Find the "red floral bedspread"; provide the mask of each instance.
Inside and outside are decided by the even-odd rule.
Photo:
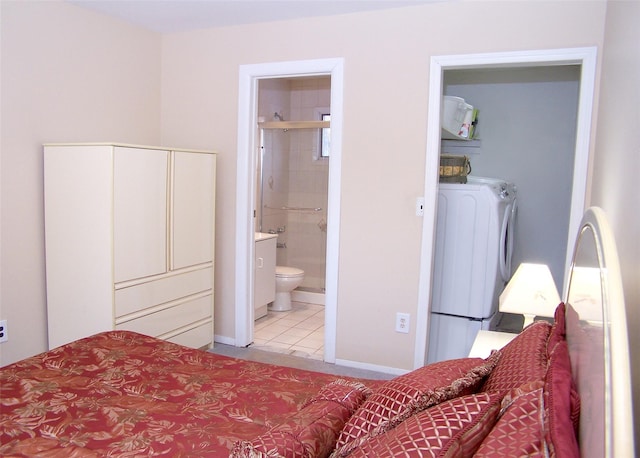
[[[0,456],[41,456],[45,457],[104,456],[228,456],[232,444],[239,439],[250,440],[283,421],[336,376],[235,359],[185,347],[130,332],[115,331],[83,339],[3,368],[0,372]]]

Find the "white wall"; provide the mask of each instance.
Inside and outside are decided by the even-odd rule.
[[[0,345],[0,366],[47,349],[46,303],[44,259],[43,178],[42,143],[51,142],[104,141],[155,144],[160,141],[160,36],[62,2],[2,2],[1,7],[1,226],[0,317],[8,321],[9,341]]]
[[[233,337],[234,327],[236,124],[238,92],[238,66],[242,64],[338,57],[344,57],[345,88],[338,304],[337,359],[408,369],[414,364],[414,325],[409,334],[394,333],[395,313],[402,310],[416,317],[422,222],[415,214],[415,198],[423,193],[428,96],[429,60],[431,55],[602,45],[605,4],[600,2],[558,2],[468,2],[443,3],[367,13],[206,30],[165,36],[163,50],[163,141],[194,147],[214,147],[221,152],[219,166],[216,286],[216,334]],[[456,32],[467,29],[473,32],[469,37]]]
[[[636,450],[640,434],[640,331],[640,214],[640,192],[637,188],[638,178],[638,160],[640,156],[640,136],[637,132],[638,108],[640,104],[640,93],[638,86],[640,75],[640,2],[610,1],[607,8],[605,44],[603,52],[601,93],[598,113],[597,138],[592,168],[593,172],[591,205],[601,206],[608,215],[616,237],[625,293],[631,353],[634,403]]]

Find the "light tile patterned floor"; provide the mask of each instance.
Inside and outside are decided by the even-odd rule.
[[[324,306],[315,304],[293,301],[292,310],[287,312],[279,312],[269,311],[268,315],[255,321],[254,328],[254,341],[253,348],[315,359],[323,361],[324,351]]]

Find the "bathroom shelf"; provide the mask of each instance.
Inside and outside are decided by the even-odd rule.
[[[330,128],[330,121],[267,121],[263,122],[259,122],[258,125],[260,128],[269,129],[309,129]]]

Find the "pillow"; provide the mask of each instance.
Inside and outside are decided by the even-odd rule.
[[[580,400],[572,377],[568,346],[565,339],[556,344],[550,356],[550,360],[544,387],[544,395],[546,424],[545,437],[552,456],[578,458],[580,454],[577,438],[577,434],[580,411]]]
[[[558,342],[565,340],[566,334],[566,308],[564,303],[560,303],[556,309],[554,315],[554,322],[551,329],[547,344],[547,356],[549,357],[554,348]]]
[[[340,434],[337,444],[338,452],[336,456],[344,456],[360,443],[368,438],[381,434],[391,429],[413,414],[439,403],[461,395],[473,393],[496,364],[496,356],[485,360],[478,358],[465,358],[438,362],[423,367],[388,381],[379,386],[348,421]]]
[[[337,379],[321,388],[319,392],[303,405],[302,409],[316,402],[325,401],[335,402],[348,409],[351,416],[372,392],[371,389],[359,382],[341,379]]]
[[[495,424],[500,410],[501,394],[496,392],[467,395],[450,400],[413,415],[395,428],[381,435],[367,439],[349,454],[349,458],[366,457],[399,456],[465,457],[473,455],[480,444]]]
[[[233,445],[229,458],[284,457],[327,457],[335,447],[337,438],[345,422],[362,403],[371,391],[361,383],[338,379],[322,388],[318,394],[312,398],[286,421],[251,441],[238,441]]]
[[[538,380],[509,391],[502,401],[501,415],[498,421],[481,445],[474,456],[476,458],[503,456],[509,457],[514,456],[545,457],[546,446],[544,440],[544,424],[543,381]]]
[[[521,333],[498,352],[500,357],[495,367],[482,386],[481,391],[499,391],[506,392],[532,381],[544,380],[547,367],[547,342],[551,328],[550,322],[542,321],[537,321],[523,329]]]

